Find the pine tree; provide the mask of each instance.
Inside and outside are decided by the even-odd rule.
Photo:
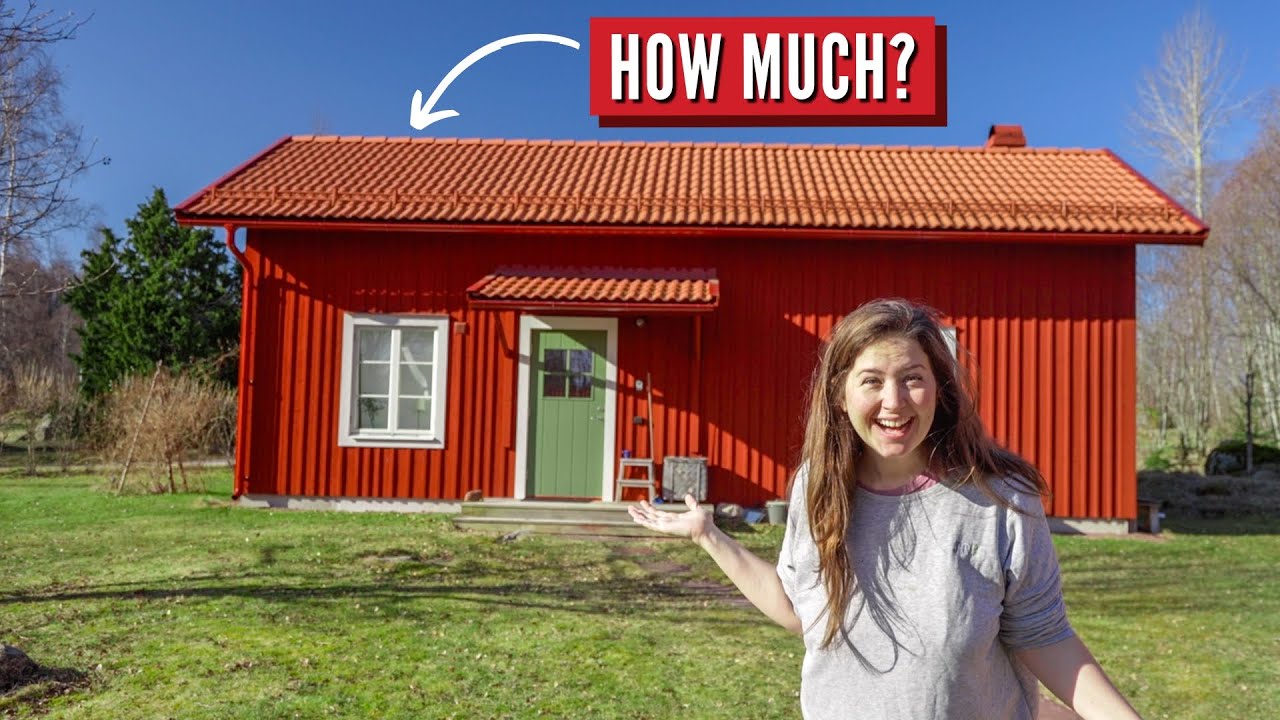
[[[150,200],[140,205],[136,216],[126,221],[128,236],[123,239],[104,227],[99,245],[82,253],[84,264],[79,283],[65,293],[65,301],[83,318],[81,354],[74,356],[80,370],[83,390],[92,397],[103,392],[124,375],[146,372],[161,360],[169,368],[201,367],[233,383],[239,326],[240,275],[211,230],[178,227],[163,190],[156,188]]]

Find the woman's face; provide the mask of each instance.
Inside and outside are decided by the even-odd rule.
[[[869,346],[856,358],[846,380],[842,406],[865,447],[864,458],[881,477],[918,472],[923,469],[926,457],[923,443],[933,423],[937,400],[937,383],[929,360],[917,340],[897,337],[884,339]]]

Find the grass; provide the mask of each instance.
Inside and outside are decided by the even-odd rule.
[[[487,535],[455,531],[445,517],[248,510],[228,506],[228,473],[217,471],[204,494],[109,496],[96,478],[0,476],[0,638],[64,673],[0,697],[0,716],[69,718],[134,717],[231,718],[388,717],[795,718],[802,644],[749,609],[731,604],[708,586],[721,579],[711,562],[690,545],[678,542],[618,543],[531,537],[503,545]],[[1280,521],[1256,519],[1249,524],[1209,521],[1173,526],[1163,541],[1058,537],[1072,622],[1145,717],[1263,717],[1280,715],[1280,579],[1272,565],[1280,550]],[[764,556],[777,555],[779,529],[764,528],[738,536]]]

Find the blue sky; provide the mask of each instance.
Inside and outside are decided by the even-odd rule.
[[[256,2],[91,1],[42,2],[42,7],[91,18],[74,41],[57,46],[53,58],[65,74],[64,109],[112,163],[94,169],[76,185],[76,195],[96,209],[96,222],[119,229],[158,185],[177,203],[284,135],[309,133],[408,136],[864,143],[931,145],[979,145],[991,123],[1022,123],[1031,146],[1109,147],[1143,171],[1154,174],[1154,164],[1139,148],[1129,120],[1142,70],[1155,65],[1162,37],[1194,6],[1191,1],[1156,2],[1083,0],[1069,3],[987,2],[604,2]],[[948,27],[949,124],[939,128],[600,128],[588,111],[588,22],[592,16],[932,15]],[[1241,95],[1280,85],[1280,45],[1274,41],[1280,22],[1280,3],[1244,1],[1204,5],[1244,68],[1234,90]],[[581,51],[542,42],[509,47],[479,61],[450,86],[437,109],[452,108],[461,114],[418,132],[408,126],[410,99],[417,88],[428,96],[445,73],[470,52],[493,40],[519,33],[554,33],[579,40]],[[1223,136],[1222,155],[1239,156],[1249,143],[1253,126],[1244,119]],[[90,241],[88,231],[65,234],[62,247],[74,256]]]

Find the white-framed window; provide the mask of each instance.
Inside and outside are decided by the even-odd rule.
[[[346,313],[343,328],[341,394],[338,445],[348,447],[393,447],[442,448],[444,444],[449,328],[449,318],[444,316],[380,315]]]

